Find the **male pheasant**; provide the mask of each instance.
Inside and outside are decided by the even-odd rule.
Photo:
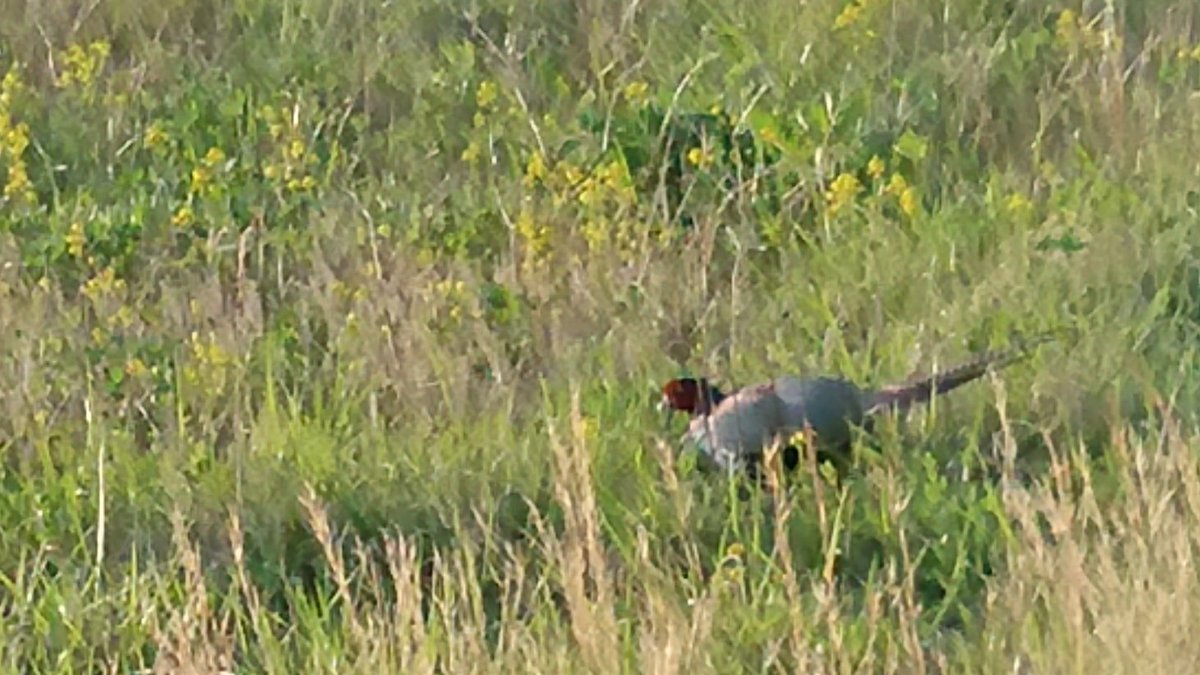
[[[785,375],[760,384],[748,386],[727,395],[705,378],[674,378],[663,387],[660,409],[690,413],[691,418],[685,438],[695,443],[708,463],[728,473],[747,468],[755,473],[764,450],[777,441],[783,449],[783,465],[790,470],[799,462],[799,453],[789,442],[793,435],[811,427],[819,459],[844,460],[852,437],[852,426],[869,430],[873,416],[892,410],[902,411],[933,396],[951,391],[980,377],[993,368],[1008,365],[1022,357],[1029,348],[1050,338],[1042,337],[1016,349],[986,353],[958,367],[911,382],[872,390],[865,390],[843,378],[828,376],[807,378]]]

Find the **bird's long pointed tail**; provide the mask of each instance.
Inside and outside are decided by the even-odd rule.
[[[1004,367],[1024,358],[1032,348],[1056,338],[1056,333],[1047,332],[1036,336],[1011,349],[985,353],[959,366],[913,382],[885,387],[868,395],[865,408],[866,415],[872,415],[891,410],[903,411],[917,403],[926,402],[934,396],[951,391],[982,376],[992,369]]]

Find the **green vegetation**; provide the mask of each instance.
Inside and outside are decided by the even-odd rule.
[[[1119,3],[664,0],[649,2],[239,0],[228,2],[0,2],[0,345],[0,659],[6,672],[947,672],[1189,672],[1200,657],[1192,629],[1200,620],[1200,464],[1196,457],[1200,310],[1200,6],[1179,0]],[[863,383],[886,384],[1047,329],[1074,335],[861,441],[856,465],[841,483],[801,471],[777,498],[738,499],[739,483],[701,474],[653,409],[662,380],[700,371],[729,386],[780,372],[841,372]]]

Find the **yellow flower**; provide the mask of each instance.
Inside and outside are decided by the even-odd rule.
[[[899,204],[900,208],[905,214],[911,218],[917,213],[919,206],[919,202],[917,194],[914,188],[908,186],[901,194],[899,198]]]
[[[472,140],[464,150],[461,155],[461,160],[469,164],[474,164],[479,158],[482,152],[478,141]]]
[[[59,87],[67,87],[74,84],[78,84],[82,87],[87,87],[93,83],[96,73],[101,67],[110,53],[110,45],[105,41],[101,40],[91,43],[86,49],[78,44],[71,45],[61,56],[64,66],[63,71],[59,77],[57,83]]]
[[[745,547],[739,542],[734,542],[727,547],[724,558],[721,560],[720,567],[714,576],[714,581],[719,581],[727,586],[735,588],[743,582],[744,576],[744,565]]]
[[[184,379],[197,386],[210,395],[218,394],[225,389],[227,368],[233,364],[233,356],[218,344],[214,336],[210,334],[203,340],[198,333],[193,332],[190,338],[192,359],[183,369]]]
[[[590,218],[584,221],[581,229],[589,250],[595,251],[600,249],[611,240],[609,232],[610,228],[608,221],[602,218]]]
[[[532,153],[527,161],[523,182],[527,187],[531,187],[538,182],[542,181],[546,176],[546,167],[541,153],[536,151]]]
[[[6,73],[0,85],[0,102],[5,106],[9,105],[15,96],[24,91],[24,85],[20,78],[20,74],[14,64]]]
[[[885,189],[886,193],[896,196],[899,196],[908,186],[906,179],[900,173],[894,173],[890,178],[889,183]]]
[[[789,444],[801,450],[807,448],[808,436],[805,430],[800,430],[791,435],[789,440]]]
[[[124,280],[117,278],[112,267],[107,267],[94,276],[86,281],[82,290],[85,296],[94,299],[111,292],[124,289],[125,285]]]
[[[594,176],[589,176],[582,181],[578,197],[578,201],[585,206],[591,206],[598,203],[601,199],[602,195],[601,190],[601,185]]]
[[[210,334],[206,340],[202,341],[197,332],[192,332],[191,339],[193,356],[200,362],[211,366],[222,367],[227,365],[232,361],[231,357],[217,342],[214,336]]]
[[[719,577],[728,585],[735,587],[741,584],[744,578],[744,570],[742,566],[738,565],[734,565],[721,570]]]
[[[207,167],[201,166],[193,167],[191,174],[191,191],[197,193],[204,192],[209,185],[211,185],[212,177],[211,171]]]
[[[171,224],[176,227],[186,227],[190,225],[194,222],[194,214],[192,208],[186,204],[179,207],[179,208],[172,217]]]
[[[211,168],[216,168],[224,162],[226,158],[225,153],[218,147],[214,146],[207,151],[203,159],[204,164]]]
[[[23,154],[29,143],[29,130],[28,125],[22,122],[10,127],[5,131],[3,141],[6,149],[10,157],[18,157]]]
[[[129,304],[122,304],[115,313],[111,314],[106,320],[109,326],[119,326],[127,329],[133,323],[133,310]]]
[[[145,364],[140,358],[134,357],[127,362],[124,370],[127,375],[134,378],[139,378],[145,375],[149,371]]]
[[[623,92],[624,97],[631,102],[639,102],[645,98],[648,90],[648,83],[639,80],[631,82],[624,87]]]
[[[826,195],[830,211],[835,213],[854,199],[861,189],[861,182],[852,174],[842,172],[832,183]]]
[[[305,155],[306,149],[304,141],[298,138],[292,140],[289,149],[289,154],[292,159],[300,159]]]
[[[864,8],[857,0],[846,5],[835,19],[834,26],[837,29],[847,28],[855,23],[861,18]]]
[[[1078,41],[1079,31],[1078,21],[1076,13],[1070,9],[1065,9],[1059,15],[1056,21],[1056,28],[1055,33],[1056,41],[1062,46],[1070,46]]]
[[[15,201],[19,200],[32,201],[34,197],[32,185],[27,173],[25,162],[19,159],[12,162],[8,168],[6,184],[4,190],[5,198]]]
[[[569,163],[564,162],[559,164],[560,171],[564,179],[568,185],[573,187],[583,180],[583,172],[577,167]]]
[[[623,199],[631,203],[637,198],[626,165],[621,161],[614,159],[596,170],[595,175],[601,184],[609,190],[612,195],[619,199]]]
[[[549,230],[543,225],[538,225],[535,221],[531,212],[527,209],[523,209],[518,216],[515,224],[515,228],[518,234],[525,242],[532,255],[536,258],[540,257],[549,250]]]
[[[150,149],[158,148],[167,142],[168,136],[160,123],[156,121],[150,124],[147,128],[143,136],[143,142],[144,146]]]
[[[99,40],[89,44],[89,52],[94,59],[101,60],[105,59],[110,55],[111,51],[109,43],[103,40]]]
[[[694,166],[702,168],[706,168],[712,164],[712,155],[700,147],[694,147],[688,151],[687,156],[688,161]]]
[[[279,113],[274,107],[268,104],[263,104],[256,112],[257,118],[263,120],[269,124],[275,122],[279,119]]]
[[[75,221],[71,225],[65,239],[66,239],[68,254],[76,258],[82,258],[86,242],[86,236],[82,223]]]
[[[1022,216],[1026,215],[1032,211],[1032,204],[1026,196],[1018,192],[1014,192],[1005,199],[1005,206],[1009,213],[1016,216]]]
[[[496,84],[488,79],[479,84],[476,93],[476,102],[478,107],[482,109],[487,109],[494,103],[498,96],[498,89]]]
[[[872,156],[867,165],[867,173],[874,179],[879,179],[883,174],[886,168],[885,162],[881,158],[876,155]]]

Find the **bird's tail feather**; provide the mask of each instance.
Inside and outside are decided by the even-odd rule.
[[[908,383],[886,387],[869,394],[865,406],[867,415],[893,410],[903,411],[917,403],[928,401],[934,396],[951,391],[982,376],[992,369],[1005,367],[1025,357],[1032,348],[1055,338],[1056,333],[1046,332],[1024,341],[1015,348],[985,353],[957,367]]]

